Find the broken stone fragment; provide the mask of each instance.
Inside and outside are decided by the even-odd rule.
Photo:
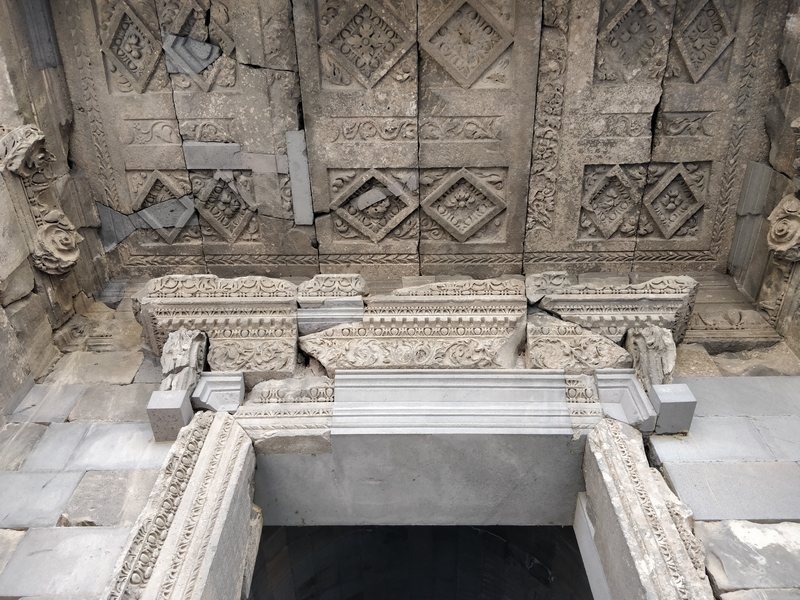
[[[670,329],[652,325],[644,327],[629,329],[626,335],[625,346],[633,359],[633,366],[640,381],[647,392],[651,390],[653,385],[667,384],[671,382],[676,363],[677,351]]]
[[[589,331],[578,325],[564,321],[543,313],[529,315],[527,326],[526,367],[534,369],[562,369],[574,372],[589,372],[602,368],[629,368],[632,364],[632,359],[628,352],[604,336]]]
[[[591,283],[572,285],[546,294],[538,304],[541,308],[562,318],[602,334],[619,343],[628,329],[648,325],[655,325],[671,329],[676,344],[681,341],[686,330],[693,308],[698,284],[693,278],[686,276],[665,276],[651,279],[642,283],[622,285]]]
[[[212,64],[221,54],[220,48],[214,44],[198,41],[188,37],[165,33],[162,37],[166,60],[167,72],[172,73],[199,74]]]
[[[162,352],[161,360],[163,379],[160,388],[162,390],[193,390],[205,365],[207,338],[206,334],[197,330],[182,329],[169,333]]]

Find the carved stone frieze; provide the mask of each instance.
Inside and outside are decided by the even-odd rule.
[[[198,382],[200,374],[203,370],[206,358],[207,337],[205,333],[197,330],[181,329],[170,332],[164,345],[161,356],[162,373],[164,377],[160,385],[160,390],[193,390]]]
[[[76,265],[80,257],[80,243],[85,240],[78,232],[75,226],[64,212],[56,188],[61,189],[68,176],[54,177],[51,167],[55,157],[46,148],[44,134],[37,128],[31,125],[22,125],[0,137],[0,170],[11,192],[12,200],[18,207],[33,264],[39,270],[52,275],[64,275]]]
[[[551,271],[527,275],[525,281],[526,295],[529,303],[536,304],[547,294],[572,285],[578,282],[565,271]]]
[[[358,304],[364,305],[360,298],[367,293],[367,285],[365,279],[359,274],[346,274],[326,275],[315,275],[311,280],[301,283],[297,289],[298,302],[301,307],[315,307],[334,302],[347,302],[357,298]]]
[[[285,376],[293,372],[296,364],[297,325],[296,320],[296,286],[283,280],[252,276],[230,279],[221,279],[212,275],[174,275],[150,280],[137,298],[139,309],[138,317],[143,326],[145,339],[155,352],[160,353],[168,333],[182,327],[201,330],[207,334],[209,339],[208,361],[212,371],[243,371],[248,381],[270,376]]]
[[[308,438],[325,438],[329,435],[333,411],[334,393],[333,380],[323,377],[306,377],[301,379],[279,380],[266,381],[257,384],[247,396],[245,404],[240,407],[234,415],[237,422],[253,440],[257,451],[261,453],[275,450],[280,447],[285,450],[290,443],[311,443]],[[294,445],[294,451],[298,451],[298,447]]]
[[[300,338],[300,349],[319,360],[331,375],[338,368],[464,368],[513,367],[517,360],[517,349],[524,336],[524,319],[527,306],[522,280],[472,280],[444,282],[396,290],[392,294],[368,297],[363,323],[338,326]]]
[[[528,317],[527,328],[526,367],[536,369],[563,369],[569,372],[590,372],[602,368],[629,368],[632,364],[631,356],[622,348],[603,335],[591,332],[576,324],[564,321],[542,313],[536,313]]]
[[[636,429],[612,419],[603,419],[588,436],[583,468],[590,512],[593,516],[595,545],[605,550],[599,554],[613,598],[646,597],[676,600],[712,600],[714,596],[706,573],[702,546],[693,535],[691,512],[669,489],[658,471],[648,466],[641,435]]]
[[[200,412],[179,434],[156,481],[147,503],[137,519],[112,579],[103,596],[104,600],[117,600],[156,597],[190,598],[212,589],[225,598],[238,598],[248,566],[247,545],[241,542],[247,537],[252,504],[252,485],[255,467],[255,456],[250,439],[232,416],[225,413]]]
[[[697,289],[697,282],[689,276],[666,276],[652,279],[639,284],[619,285],[608,285],[591,283],[574,285],[545,295],[538,306],[562,318],[607,336],[617,342],[621,341],[627,329],[647,325],[656,325],[670,329],[676,341],[682,340],[692,312]]]
[[[633,367],[646,392],[651,390],[653,385],[668,384],[672,382],[672,374],[676,364],[677,352],[672,332],[666,328],[653,325],[649,326],[629,329],[625,339],[625,346],[633,359]]]

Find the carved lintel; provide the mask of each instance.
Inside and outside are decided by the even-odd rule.
[[[666,384],[671,383],[673,371],[676,363],[676,347],[670,330],[656,326],[628,329],[625,342],[626,348],[633,358],[633,364],[636,374],[646,391],[650,392],[653,385]]]
[[[600,556],[614,598],[642,597],[677,600],[712,600],[714,596],[705,569],[702,548],[692,533],[690,510],[669,491],[660,474],[649,466],[644,450],[641,434],[631,427],[611,419],[603,419],[588,436],[584,464],[584,473],[590,510],[594,517],[596,546],[603,549]]]

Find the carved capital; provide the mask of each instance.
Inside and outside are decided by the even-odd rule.
[[[768,246],[778,258],[794,262],[800,261],[800,200],[792,195],[787,195],[782,199],[769,216],[770,227],[767,237]]]
[[[43,170],[47,164],[53,160],[53,156],[46,150],[44,134],[36,127],[31,125],[24,125],[11,131],[0,139],[0,171],[6,170],[24,178],[28,178]]]

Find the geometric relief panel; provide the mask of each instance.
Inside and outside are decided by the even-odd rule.
[[[416,240],[419,232],[419,223],[417,212],[419,201],[414,190],[417,175],[415,169],[329,169],[333,229],[337,238],[343,240],[381,242],[385,240]]]
[[[448,169],[422,169],[420,176],[421,208],[420,219],[421,239],[454,242],[504,242],[506,237],[506,211],[505,188],[507,168],[452,168]]]
[[[222,242],[230,244],[239,241],[258,241],[258,220],[254,218],[256,210],[251,171],[191,171],[190,175],[202,232],[205,240],[209,242]]]
[[[706,205],[711,162],[690,162],[686,163],[657,163],[630,165],[585,165],[583,192],[579,222],[579,239],[583,241],[631,238],[641,238],[665,240],[696,237],[701,229],[704,205]]]

